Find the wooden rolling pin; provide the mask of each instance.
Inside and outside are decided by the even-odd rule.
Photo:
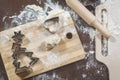
[[[109,38],[111,36],[107,29],[102,26],[97,20],[95,16],[86,8],[81,4],[79,0],[66,0],[67,5],[71,8],[76,12],[77,12],[78,15],[83,19],[91,26],[92,26],[98,30],[100,33],[101,31],[101,33],[104,37]]]

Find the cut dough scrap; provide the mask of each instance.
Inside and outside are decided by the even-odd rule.
[[[65,27],[73,23],[73,21],[69,12],[67,11],[65,11],[60,9],[56,9],[58,10],[54,10],[50,11],[45,22],[44,23],[44,27],[49,30],[49,31],[53,33],[60,32],[62,32],[59,30],[64,30],[64,26]]]
[[[34,11],[43,11],[43,10],[40,6],[34,5],[28,5],[25,7],[32,9],[34,9]]]
[[[56,9],[52,10],[49,12],[48,13],[47,19],[54,18],[52,17],[57,17],[58,15],[59,14],[65,12],[63,9]]]
[[[60,43],[61,39],[61,37],[57,34],[53,34],[55,35],[52,35],[49,37],[42,43],[41,44],[40,48],[42,48],[39,50],[48,51],[52,49],[57,45]]]

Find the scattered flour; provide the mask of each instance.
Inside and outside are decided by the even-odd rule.
[[[39,4],[43,3],[42,2],[42,0],[35,0],[40,3]]]
[[[52,0],[46,0],[45,7],[44,6],[44,11],[47,13],[49,9],[49,8],[53,10],[59,9],[63,9],[62,6],[60,6],[58,2],[54,3],[53,4]]]
[[[33,80],[67,80],[60,77],[54,73],[52,74],[54,75],[48,75],[46,74],[40,75],[37,77],[33,78]]]
[[[120,0],[108,0],[103,4],[106,6],[108,13],[108,25],[109,27],[108,28],[111,34],[116,37],[120,37],[120,16],[119,18],[120,14],[120,10],[118,9],[120,6],[119,2],[120,4]],[[118,4],[117,5],[117,3],[118,3]]]
[[[82,74],[83,79],[87,77],[87,75],[86,74]]]
[[[52,0],[46,0],[46,4],[45,2],[43,10],[40,6],[39,6],[32,4],[34,5],[28,5],[22,10],[24,11],[21,11],[19,15],[16,15],[16,14],[12,16],[9,17],[9,19],[12,19],[11,23],[11,27],[14,23],[16,26],[23,24],[33,21],[39,19],[43,21],[46,19],[47,15],[47,14],[54,13],[50,11],[52,10],[52,11],[56,12],[54,11],[59,11],[63,9],[67,11],[69,11],[69,13],[70,13],[72,17],[75,22],[78,21],[79,16],[72,10],[68,7],[64,7],[60,5],[59,6],[59,2],[53,3]],[[86,33],[90,35],[91,41],[93,41],[94,37],[94,30],[92,28],[81,26],[79,26],[81,31],[84,33]],[[5,22],[6,18],[8,18],[6,15],[3,19],[3,22]],[[40,3],[41,3],[41,0],[36,0]],[[8,26],[8,24],[7,24],[4,26]],[[80,20],[79,23],[81,24]],[[51,10],[48,9],[50,8]],[[66,24],[65,22],[64,25]],[[65,16],[67,16],[66,14]],[[65,17],[64,19],[66,19]]]
[[[11,24],[12,23],[13,23],[17,25],[17,26],[23,24],[33,21],[39,19],[42,21],[44,21],[47,15],[45,13],[41,7],[36,5],[28,5],[22,10],[24,11],[21,11],[19,15],[14,15],[8,18],[11,18],[12,20]]]
[[[52,10],[56,11],[60,9],[63,9],[67,11],[69,11],[69,12],[71,15],[74,21],[75,22],[79,20],[79,16],[72,10],[68,7],[64,7],[60,5],[59,4],[58,2],[54,3],[53,4],[52,0],[46,0],[47,2],[45,4],[44,11],[48,13],[50,12],[46,10],[50,9],[48,8],[54,9]],[[86,34],[89,34],[91,40],[91,44],[92,43],[94,39],[95,33],[94,29],[93,29],[89,27],[85,27],[81,25],[82,26],[79,26],[80,31],[81,31]],[[81,24],[80,20],[79,23]],[[67,16],[66,14],[65,16]],[[64,22],[64,24],[65,24],[65,23]]]
[[[40,19],[44,21],[47,17],[47,14],[50,14],[51,9],[52,10],[56,11],[62,9],[67,10],[65,11],[69,11],[69,13],[70,13],[72,17],[75,22],[78,21],[79,17],[74,11],[67,7],[64,7],[60,5],[59,4],[58,2],[54,3],[53,4],[52,0],[46,0],[46,1],[45,5],[43,9],[39,6],[35,5],[28,5],[22,10],[24,11],[21,11],[19,15],[14,15],[8,18],[13,19],[12,20],[11,23],[12,24],[16,24],[16,26],[30,22],[35,20]],[[51,76],[50,76],[46,74],[42,74],[44,75],[41,75],[35,78],[35,80],[66,80],[64,79],[59,77],[58,75],[54,74]],[[80,26],[79,28],[81,29],[79,30],[86,34],[90,34],[89,35],[91,39],[92,42],[94,40],[94,36],[95,34],[93,29],[88,27]],[[58,59],[58,56],[53,54],[52,56],[48,55],[49,56],[51,57],[46,58],[52,62],[57,63],[55,60],[57,57]],[[86,68],[89,68],[90,65],[94,65],[94,61],[90,61],[92,62],[87,63]],[[6,18],[7,18],[9,17],[5,16],[3,19],[3,22],[5,22]],[[87,77],[87,75],[83,74],[83,78]],[[37,0],[40,4],[41,4],[41,0]],[[90,54],[93,54],[91,50]],[[83,47],[87,48],[87,44],[86,46]],[[79,22],[80,24],[82,23],[80,22]],[[63,24],[66,25],[66,23]],[[7,27],[7,24],[6,25]]]
[[[54,53],[52,52],[48,54],[47,57],[47,61],[54,64],[51,65],[59,64],[61,60],[59,58],[59,53]],[[46,65],[49,66],[49,65],[50,64]]]

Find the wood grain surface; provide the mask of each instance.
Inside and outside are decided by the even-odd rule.
[[[109,77],[107,67],[102,63],[98,61],[96,61],[95,54],[90,54],[89,51],[91,50],[95,51],[95,44],[94,40],[92,41],[91,41],[89,33],[85,33],[84,30],[88,30],[89,27],[91,30],[91,27],[85,23],[79,16],[76,20],[76,18],[73,18],[75,22],[78,33],[80,37],[82,43],[86,52],[87,52],[86,58],[82,60],[76,62],[69,65],[64,66],[60,68],[55,69],[51,71],[26,79],[24,80],[67,80],[65,79],[70,80],[109,80],[108,75]],[[17,14],[19,14],[21,10],[23,10],[26,5],[30,5],[33,4],[38,5],[42,7],[44,7],[44,3],[46,3],[46,0],[0,0],[0,31],[2,31],[11,28],[11,19],[8,18],[11,16]],[[100,0],[78,0],[87,8],[92,12],[95,13],[95,7],[100,4]],[[8,80],[7,76],[6,71],[4,68],[3,62],[0,56],[0,80]],[[50,0],[54,3],[53,4],[59,3],[58,4],[63,7],[61,8],[68,9],[70,10],[67,11],[71,11],[68,6],[66,5],[65,0]],[[77,14],[72,14],[71,13],[72,17],[77,16]],[[89,63],[94,62],[92,63],[97,65],[95,66],[94,66]],[[91,44],[93,45],[92,49],[90,48]],[[100,73],[97,73],[98,70],[100,70]],[[4,17],[6,17],[6,18],[3,22]],[[89,66],[89,68],[85,68],[88,66]],[[41,1],[41,3],[38,2]],[[14,27],[13,25],[12,27]]]
[[[5,67],[9,78],[9,80],[21,80],[21,78],[16,75],[15,72],[15,68],[13,64],[12,65],[13,61],[12,57],[13,51],[12,53],[11,49],[13,42],[14,41],[10,38],[12,37],[14,32],[16,31],[20,31],[24,34],[26,39],[23,41],[23,45],[22,46],[26,47],[28,51],[32,51],[34,56],[39,58],[39,60],[37,64],[33,67],[33,73],[25,77],[24,78],[24,79],[50,70],[66,65],[82,59],[85,57],[85,53],[80,40],[79,38],[73,22],[71,16],[69,16],[68,20],[66,20],[67,25],[65,27],[64,25],[64,29],[61,33],[57,33],[62,37],[65,37],[55,48],[49,51],[45,51],[45,52],[40,50],[41,43],[45,40],[46,40],[51,37],[52,39],[52,37],[50,36],[55,35],[50,33],[44,28],[42,28],[41,23],[41,21],[39,20],[22,25],[18,26],[14,28],[10,29],[0,32],[0,50]],[[72,33],[73,36],[72,39],[67,39],[67,37],[66,36],[68,32]],[[23,62],[26,62],[22,64],[24,64],[29,62],[28,60],[24,59]],[[57,14],[59,16],[61,14],[66,13],[64,12]],[[64,33],[66,33],[66,35],[61,35]],[[71,30],[72,28],[72,32]]]
[[[105,20],[104,18],[104,23],[103,25],[108,28],[109,31],[111,27],[113,28],[112,31],[114,31],[110,34],[113,36],[104,43],[105,44],[101,43],[103,42],[103,38],[97,31],[96,40],[96,58],[100,61],[102,62],[108,67],[110,80],[119,80],[120,78],[119,74],[120,70],[119,67],[120,69],[120,64],[119,60],[120,58],[119,54],[120,50],[119,49],[120,45],[119,47],[120,41],[120,37],[114,34],[115,33],[117,32],[114,30],[114,26],[115,27],[120,24],[111,24],[115,21],[111,18],[112,16],[115,17],[117,20],[117,17],[120,15],[113,12],[115,11],[119,11],[117,6],[117,8],[116,9],[116,5],[118,5],[119,0],[117,0],[113,3],[115,4],[111,4],[110,11],[106,4],[99,5],[96,9],[96,15],[98,20],[102,23],[103,23],[102,20],[102,16],[101,18],[102,13],[101,13],[104,8],[107,12],[106,11],[106,16],[104,15],[102,15],[108,19],[107,21],[106,19],[106,23],[107,25],[105,26]],[[106,53],[101,51],[104,49],[105,49],[103,45],[106,45],[108,47],[106,48],[107,52]],[[116,15],[111,15],[111,13],[113,13]],[[113,20],[111,23],[110,19]],[[104,54],[107,54],[105,57]],[[107,3],[108,5],[108,2]],[[116,2],[118,3],[115,3]]]

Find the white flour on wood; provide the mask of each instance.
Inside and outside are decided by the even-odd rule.
[[[56,10],[56,11],[60,9],[65,9],[63,10],[69,11],[69,12],[74,20],[75,20],[75,22],[79,20],[79,17],[74,11],[67,7],[62,7],[64,6],[59,5],[59,2],[53,3],[52,0],[46,0],[47,2],[45,4],[44,11],[49,13],[49,11],[46,11],[50,8]],[[81,25],[80,27],[79,25],[79,30],[83,32],[85,34],[89,34],[91,40],[91,44],[93,42],[95,34],[95,32],[92,28],[88,27],[85,27]],[[79,23],[81,24],[80,20]],[[66,16],[68,15],[63,15]],[[66,19],[65,17],[64,19]],[[65,23],[64,22],[64,24],[65,24]],[[84,45],[84,44],[83,43],[83,45]],[[84,48],[85,48],[85,47],[84,46]]]
[[[74,11],[67,7],[64,7],[60,5],[59,4],[58,2],[54,3],[53,4],[52,0],[46,0],[46,2],[43,10],[40,6],[32,5],[28,5],[22,10],[24,11],[21,11],[19,15],[14,15],[9,17],[11,20],[12,18],[11,24],[15,24],[16,26],[30,22],[35,20],[40,19],[44,21],[46,19],[47,15],[46,13],[50,14],[50,11],[48,11],[49,9],[50,8],[55,11],[63,9],[67,11],[69,11],[69,12],[75,21],[77,21],[79,18]],[[53,80],[68,80],[66,79],[61,78],[55,74],[52,76],[46,75],[48,74],[42,74],[44,75],[39,75],[41,76],[37,77],[37,80],[50,80],[48,79]],[[92,42],[94,38],[94,30],[91,28],[86,27],[82,26],[81,25],[79,29],[81,29],[79,30],[86,34],[90,34],[89,35],[91,39]],[[47,56],[47,60],[51,60],[49,61],[53,62],[57,64],[60,62],[55,60],[57,57],[58,59],[58,55],[52,54],[54,55],[49,55]],[[3,19],[3,22],[5,22],[6,18],[9,18],[5,16]],[[84,78],[88,75],[85,74],[83,74],[83,78]],[[37,0],[40,4],[41,4],[41,0]],[[86,45],[82,45],[86,47],[83,48],[85,48],[89,47]],[[90,66],[89,62],[87,65],[88,66]],[[66,23],[62,24],[65,25],[66,25]],[[64,18],[66,21],[66,17]],[[6,26],[10,26],[8,25],[6,24]],[[66,16],[67,16],[68,15],[63,15]],[[82,23],[80,22],[79,22],[80,24]],[[47,65],[46,63],[45,65]]]
[[[120,3],[119,5],[120,1],[118,0],[107,0],[105,3],[105,7],[107,8],[108,14],[108,25],[109,27],[108,28],[111,34],[112,35],[116,37],[120,37],[120,10],[118,8],[120,7]],[[116,4],[117,3],[119,4]]]

